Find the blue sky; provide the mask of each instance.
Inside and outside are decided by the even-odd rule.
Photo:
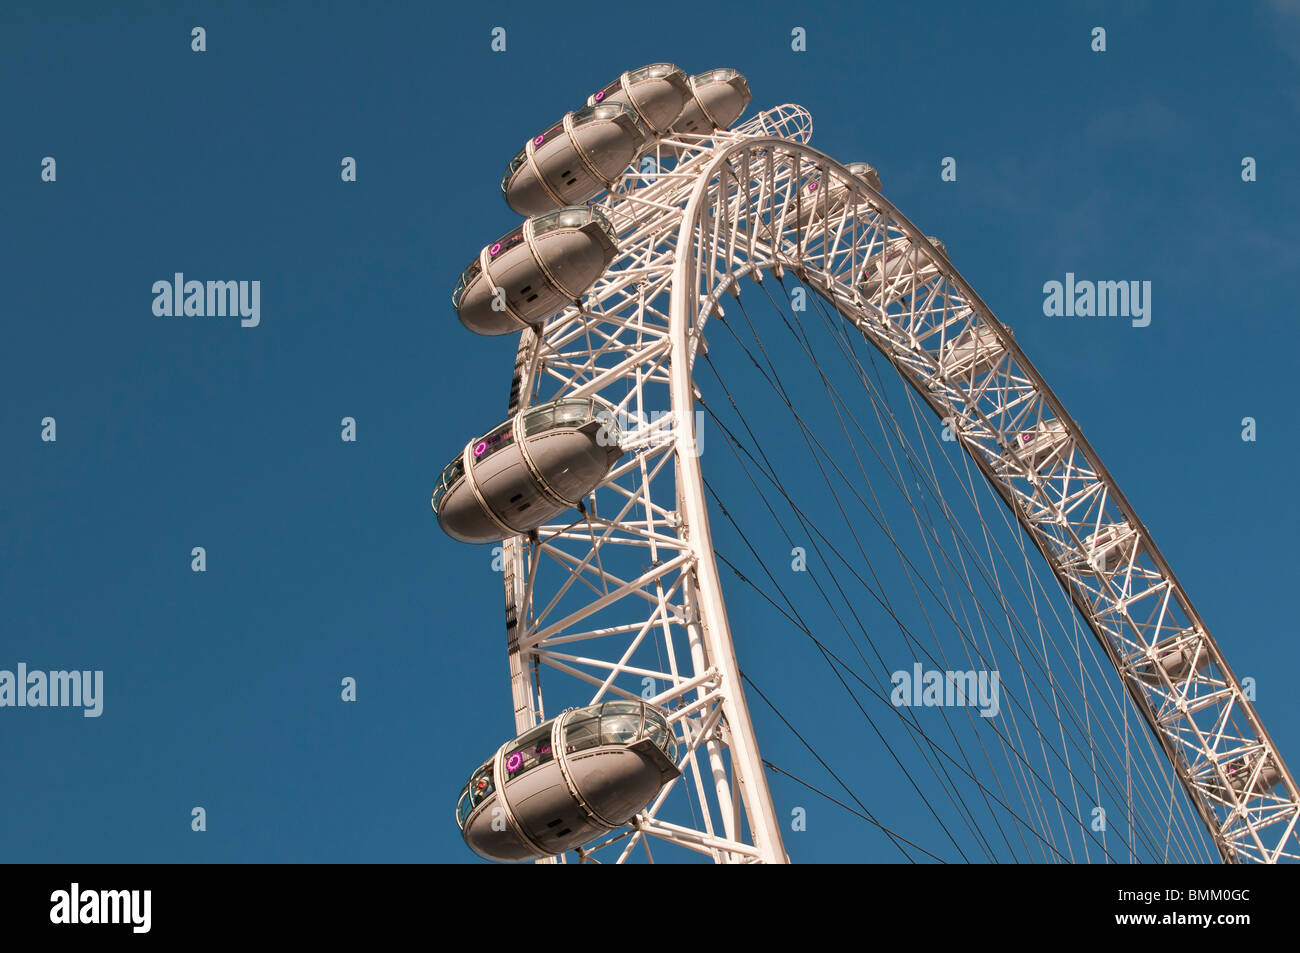
[[[0,418],[0,668],[104,669],[104,715],[0,708],[0,858],[15,861],[471,861],[451,818],[464,777],[512,731],[497,574],[488,549],[459,546],[440,534],[427,504],[436,475],[454,451],[504,414],[515,340],[474,338],[457,323],[448,298],[457,275],[482,245],[517,223],[499,195],[499,174],[521,143],[623,70],[667,59],[692,72],[732,65],[749,77],[756,109],[793,101],[811,110],[816,149],[877,166],[889,198],[948,253],[1061,397],[1150,529],[1239,674],[1257,677],[1259,711],[1285,755],[1300,759],[1300,716],[1288,674],[1300,666],[1293,626],[1296,312],[1286,284],[1298,250],[1300,4],[1035,4],[759,5],[744,15],[701,4],[611,5],[597,17],[541,16],[536,5],[326,4],[131,4],[129,14],[90,4],[6,4],[0,11],[0,204],[4,291]],[[262,323],[155,317],[151,284],[180,270],[192,278],[260,280]],[[1153,323],[1044,317],[1041,285],[1064,276],[1152,281]],[[795,860],[896,859],[872,832],[819,805],[818,823],[786,844]],[[752,662],[791,704],[825,688],[826,670],[771,643]],[[910,830],[921,823],[907,790],[893,782],[872,793],[871,809]],[[781,764],[799,749],[755,704],[763,753]],[[854,751],[862,727],[827,726],[823,744]],[[773,782],[780,809],[803,802],[784,782]],[[357,157],[358,182],[340,182],[341,157]],[[358,702],[339,701],[342,677],[357,678]],[[957,182],[940,182],[941,157],[957,158]],[[1090,51],[1092,27],[1107,28],[1107,53]],[[193,546],[206,547],[207,573],[190,572]],[[489,50],[492,27],[507,28],[507,52]],[[191,27],[207,29],[207,52],[190,51]],[[208,831],[189,830],[193,806],[207,809]],[[808,52],[790,51],[793,27],[807,29]],[[1258,182],[1241,181],[1242,157],[1257,159]],[[357,420],[357,442],[339,440],[342,417]],[[57,181],[41,182],[42,157],[57,159]],[[39,439],[44,417],[57,419],[57,443]],[[1244,416],[1257,419],[1258,440],[1241,441]]]

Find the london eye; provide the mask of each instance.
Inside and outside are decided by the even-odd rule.
[[[500,181],[505,201],[524,220],[468,258],[451,303],[468,333],[520,336],[514,368],[502,371],[503,407],[478,412],[435,482],[431,505],[450,542],[501,546],[506,660],[515,733],[466,769],[454,816],[469,849],[489,860],[788,862],[787,818],[773,806],[775,778],[831,800],[906,860],[1281,862],[1300,859],[1300,789],[1228,661],[1237,632],[1218,642],[1092,444],[1016,342],[1014,314],[997,318],[957,270],[943,242],[919,229],[885,197],[882,178],[868,161],[839,161],[812,148],[809,112],[786,104],[742,118],[752,97],[745,77],[729,67],[692,75],[669,63],[625,72],[546,128],[533,129]],[[850,699],[875,757],[932,821],[933,839],[906,836],[878,814],[805,728],[818,715],[811,688],[779,685],[775,646],[798,646],[826,664],[828,692]],[[828,786],[763,757],[755,710],[799,740]],[[776,634],[755,666],[750,630]],[[730,478],[710,470],[712,457],[729,460]],[[796,565],[773,572],[772,552]],[[926,710],[928,691],[948,700]]]

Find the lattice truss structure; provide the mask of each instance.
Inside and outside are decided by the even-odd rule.
[[[643,698],[667,710],[682,745],[678,777],[632,823],[580,854],[582,860],[625,861],[666,841],[717,862],[782,862],[787,860],[745,701],[712,547],[696,440],[694,358],[706,346],[703,330],[742,278],[792,273],[864,334],[944,421],[1039,549],[1110,659],[1134,704],[1156,736],[1225,860],[1265,862],[1300,858],[1300,791],[1211,635],[1148,533],[1075,424],[1015,342],[945,256],[878,192],[833,160],[808,147],[812,120],[803,108],[786,104],[710,137],[669,136],[596,203],[619,232],[619,256],[585,298],[520,340],[508,410],[562,397],[597,395],[617,409],[624,457],[568,525],[550,525],[504,543],[507,636],[516,726],[520,734],[563,708],[610,698]]]

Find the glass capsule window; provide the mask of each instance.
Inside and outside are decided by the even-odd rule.
[[[656,709],[638,702],[624,701],[611,701],[572,712],[564,724],[564,743],[566,754],[603,745],[627,745],[647,736],[671,759],[675,761],[677,744],[673,731],[666,718]]]
[[[506,252],[525,242],[522,224],[487,247],[489,260],[497,258]]]
[[[590,399],[567,399],[555,402],[555,426],[579,426],[593,419],[592,413],[593,403]]]
[[[435,488],[432,499],[432,506],[436,513],[441,500],[450,489],[457,484],[464,475],[463,459],[459,455],[445,467]]]
[[[569,207],[560,211],[556,216],[556,227],[580,228],[592,220],[592,213],[590,209],[573,207]]]
[[[720,68],[693,76],[691,81],[694,86],[702,86],[714,83],[730,83],[735,80],[739,81],[738,86],[746,95],[750,94],[747,81],[736,69]]]
[[[664,63],[650,65],[630,72],[628,76],[628,85],[650,78],[658,78],[681,72],[674,64]]]
[[[677,752],[677,741],[671,725],[665,715],[656,708],[649,706],[645,706],[645,733],[665,754],[671,761],[676,762]]]
[[[583,208],[567,206],[558,210],[533,217],[532,222],[533,237],[538,237],[553,231],[566,228],[580,228],[590,219]]]
[[[481,460],[513,443],[513,419],[500,425],[473,443],[471,454],[475,461]]]
[[[535,149],[556,138],[564,135],[564,121],[563,118],[544,132],[535,137],[532,141]]]
[[[645,734],[663,751],[675,760],[676,741],[671,728],[663,717],[653,710],[648,710],[644,730]]]
[[[728,68],[720,68],[696,75],[693,79],[697,85],[704,85],[716,82],[726,82],[740,75],[736,70]]]
[[[495,259],[525,241],[522,224],[488,246],[489,259]],[[476,257],[463,271],[453,291],[453,307],[458,308],[465,290],[481,272],[480,258]]]
[[[554,425],[554,406],[550,404],[544,404],[525,413],[523,420],[523,431],[526,437],[550,430]]]
[[[477,278],[481,271],[480,261],[476,258],[461,274],[453,290],[452,301],[454,309],[459,309],[460,302],[467,287]]]
[[[600,103],[610,96],[621,91],[621,77],[612,82],[589,98],[588,105],[594,105]]]
[[[611,120],[623,114],[633,115],[630,108],[620,102],[611,102],[582,107],[573,113],[573,124],[575,128],[594,121]]]
[[[639,703],[629,702],[609,702],[604,705],[601,716],[601,743],[605,745],[629,745],[640,737],[642,723],[642,707]]]
[[[477,770],[463,789],[457,805],[457,819],[458,825],[462,830],[468,818],[475,808],[494,793],[495,789],[492,774],[492,765],[490,762]]]
[[[618,242],[617,234],[611,222],[602,214],[592,208],[592,220],[598,224],[608,237],[612,244],[617,246]]]
[[[552,231],[567,228],[580,228],[592,222],[596,223],[605,233],[613,244],[617,245],[617,235],[612,225],[606,217],[596,210],[587,206],[567,206],[555,211],[535,216],[531,219],[534,239]]]
[[[504,175],[501,182],[501,188],[503,192],[507,191],[509,182],[518,171],[527,161],[526,148],[518,153],[510,162]]]
[[[642,141],[650,137],[650,132],[638,115],[632,108],[620,102],[606,102],[591,106],[585,106],[573,113],[573,125],[575,129],[590,122],[612,120],[622,116],[628,117],[636,128]]]
[[[523,429],[526,437],[560,427],[579,427],[593,420],[600,419],[600,414],[592,413],[596,408],[600,408],[600,413],[609,413],[602,402],[598,402],[590,398],[569,398],[540,405],[524,414]]]
[[[504,768],[507,780],[511,780],[534,768],[554,759],[551,742],[551,732],[552,722],[548,721],[517,739],[506,751],[504,757]]]
[[[601,734],[600,718],[598,705],[595,709],[585,709],[574,712],[565,723],[564,734],[564,742],[566,754],[599,746]]]

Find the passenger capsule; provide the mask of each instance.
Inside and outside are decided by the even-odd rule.
[[[1014,449],[1020,461],[1028,470],[1035,471],[1040,469],[1043,464],[1055,459],[1055,454],[1069,443],[1070,436],[1063,422],[1057,419],[1050,419],[1041,422],[1033,428],[1014,434],[1010,441],[1010,447],[1003,452],[1001,470],[1006,471],[1014,469],[1018,466],[1010,453]]]
[[[1144,551],[1144,547],[1138,535],[1126,521],[1101,527],[1083,540],[1084,553],[1066,561],[1066,567],[1079,571],[1091,571],[1105,573],[1115,572],[1138,558]]]
[[[861,179],[872,188],[878,192],[881,188],[881,180],[877,171],[870,164],[863,162],[853,162],[846,165],[847,171]]]
[[[529,532],[576,505],[604,480],[621,454],[612,408],[597,398],[567,398],[525,409],[483,436],[469,442],[441,473],[431,504],[444,531],[457,540],[474,543],[490,542]]]
[[[1224,771],[1233,790],[1239,795],[1245,795],[1248,790],[1255,795],[1261,795],[1281,783],[1283,777],[1282,772],[1275,760],[1271,758],[1260,766],[1262,752],[1251,756],[1245,756],[1235,759],[1224,766]],[[1217,778],[1210,784],[1226,797],[1226,791],[1223,784]],[[1255,775],[1253,784],[1251,775]]]
[[[658,795],[664,785],[681,774],[675,764],[677,741],[667,719],[659,710],[642,702],[611,701],[565,712],[505,744],[473,774],[459,796],[456,818],[467,846],[486,860],[520,861],[564,853],[628,822]]]
[[[693,76],[690,81],[692,95],[671,128],[672,133],[692,135],[707,135],[717,130],[730,128],[753,98],[745,77],[734,69],[720,68]]]
[[[901,237],[889,241],[884,250],[871,257],[865,264],[859,286],[863,294],[880,308],[901,300],[919,284],[940,274],[939,266],[932,262],[926,253],[908,238]],[[932,236],[927,238],[941,253],[946,255],[946,248],[942,242]]]
[[[463,271],[451,298],[462,323],[473,332],[486,335],[503,335],[538,325],[570,303],[578,301],[613,260],[617,252],[617,235],[606,217],[588,206],[570,206],[533,217],[495,242],[483,248],[476,260]],[[503,301],[494,307],[494,288],[503,288]]]
[[[620,102],[630,106],[650,131],[657,135],[666,134],[692,96],[690,82],[684,71],[672,64],[658,63],[625,73],[603,89],[588,98],[587,105],[593,107],[605,102]]]
[[[1148,684],[1159,686],[1164,684],[1161,674],[1162,670],[1174,686],[1195,672],[1203,671],[1210,663],[1210,655],[1201,644],[1200,630],[1192,629],[1167,638],[1156,644],[1134,667],[1137,677]]]
[[[840,214],[851,199],[852,190],[847,183],[836,180],[829,186],[825,186],[820,177],[812,180],[802,187],[804,191],[800,204],[801,210],[798,219],[801,228],[817,217],[828,221]],[[873,167],[863,161],[847,164],[846,169],[878,192],[881,185],[880,179]],[[866,201],[865,206],[873,211],[878,211],[872,203]]]
[[[527,142],[524,149],[511,161],[502,180],[502,190],[510,207],[522,215],[533,215],[568,205],[580,205],[611,186],[651,141],[651,133],[630,106],[620,102],[603,102],[565,115],[560,122]]]
[[[980,378],[996,366],[1005,352],[1005,348],[994,329],[987,324],[971,325],[955,338],[945,344],[940,356],[940,368],[945,377],[967,380]]]

